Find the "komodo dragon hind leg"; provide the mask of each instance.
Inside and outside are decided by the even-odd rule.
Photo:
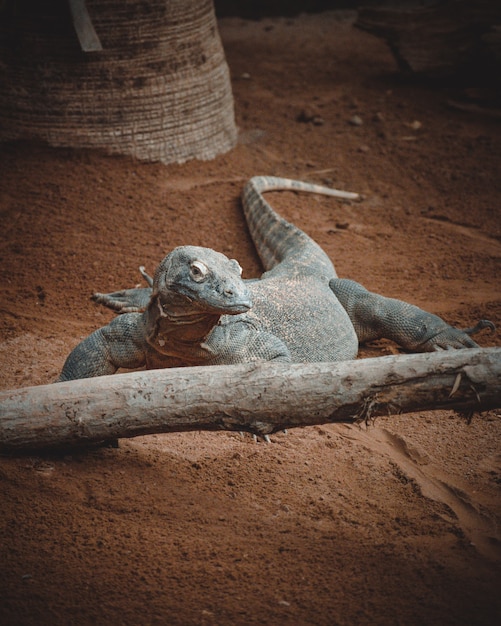
[[[427,312],[414,305],[396,299],[385,297],[367,290],[360,284],[348,279],[332,279],[329,285],[347,312],[355,328],[359,341],[363,343],[384,337],[393,341],[405,349],[418,352],[429,352],[441,350],[472,348],[479,347],[470,336],[486,329],[495,330],[494,324],[487,320],[480,320],[473,328],[461,329],[451,326],[438,316]]]
[[[120,314],[127,313],[141,313],[145,311],[149,302],[152,290],[153,280],[146,272],[144,266],[140,266],[139,270],[149,287],[145,288],[138,287],[105,294],[96,292],[91,297],[94,301],[107,307]]]

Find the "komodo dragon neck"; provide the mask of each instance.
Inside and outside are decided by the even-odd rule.
[[[195,310],[190,306],[170,306],[162,305],[158,297],[153,296],[149,307],[146,313],[146,323],[147,341],[155,350],[165,355],[184,359],[190,362],[202,361],[211,357],[212,353],[205,343],[208,337],[221,318],[222,315]]]

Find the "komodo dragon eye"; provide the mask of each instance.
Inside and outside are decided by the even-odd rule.
[[[203,263],[199,261],[194,261],[191,263],[190,270],[191,276],[195,282],[199,282],[203,281],[207,275],[209,271],[207,266]]]

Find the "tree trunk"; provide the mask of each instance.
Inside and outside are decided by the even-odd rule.
[[[462,74],[466,71],[470,74],[484,73],[493,82],[498,82],[499,65],[497,56],[499,48],[498,39],[494,37],[490,39],[489,34],[495,31],[495,26],[501,24],[501,3],[497,0],[448,0],[424,6],[389,6],[368,6],[359,8],[358,17],[355,26],[386,40],[402,72],[427,75],[433,77],[443,77]]]
[[[335,422],[352,422],[382,415],[439,409],[448,409],[468,413],[501,407],[501,347],[388,357],[333,363],[287,364],[264,363],[142,371],[0,392],[0,451],[4,453],[96,443],[104,440],[165,432],[203,430],[225,430],[248,431],[262,435],[288,428]]]
[[[212,0],[85,0],[19,0],[15,2],[0,2],[0,140],[36,139],[57,147],[98,148],[108,153],[127,154],[144,161],[182,162],[195,158],[203,160],[210,159],[234,147],[237,137],[229,72],[217,27]]]

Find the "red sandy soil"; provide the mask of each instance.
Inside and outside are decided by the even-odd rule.
[[[490,625],[501,622],[501,486],[500,410],[476,416],[471,425],[447,411],[381,418],[367,429],[344,425],[312,427],[274,435],[270,445],[227,432],[160,435],[120,441],[120,448],[1,459],[0,622],[11,625],[148,624]],[[478,92],[402,81],[385,43],[352,28],[349,20],[329,14],[256,22],[225,18],[220,25],[232,75],[240,141],[233,151],[210,162],[165,166],[98,154],[25,145],[4,145],[1,149],[1,210],[0,357],[3,389],[48,383],[56,378],[67,354],[81,339],[113,316],[89,300],[90,293],[132,286],[140,280],[137,268],[143,263],[150,272],[169,250],[180,244],[207,245],[239,259],[247,277],[258,275],[261,269],[243,220],[239,195],[245,180],[260,173],[324,183],[365,194],[365,202],[348,206],[324,197],[277,192],[267,197],[275,208],[315,238],[332,257],[340,274],[381,293],[410,301],[464,327],[486,317],[501,326],[500,126],[497,117],[452,109],[446,103]],[[378,356],[398,351],[387,341],[363,350],[363,356]],[[478,340],[482,346],[501,345],[501,335],[484,333]],[[349,124],[356,114],[363,124]]]

